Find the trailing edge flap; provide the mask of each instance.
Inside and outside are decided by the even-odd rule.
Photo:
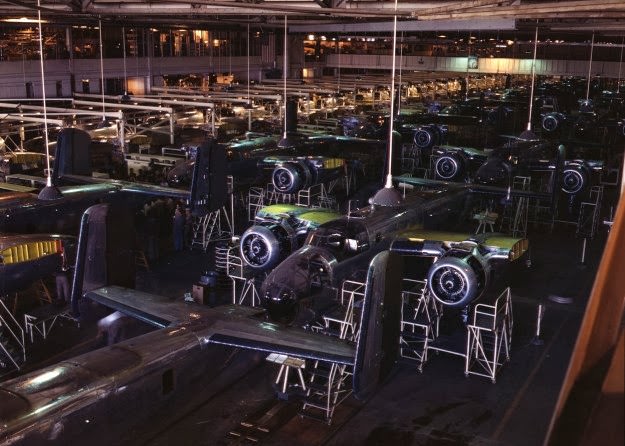
[[[293,327],[288,327],[266,320],[264,309],[235,305],[228,305],[211,308],[192,303],[176,301],[169,298],[122,287],[108,286],[88,292],[84,295],[97,302],[162,329],[170,325],[181,325],[191,322],[197,335],[207,342],[267,352],[276,353],[308,359],[329,361],[349,365],[353,365],[355,354],[355,347],[346,341]]]
[[[189,198],[189,191],[187,190],[149,184],[136,183],[125,181],[77,175],[64,175],[63,180],[70,181],[75,184],[110,184],[118,187],[120,191],[156,196],[165,196],[174,198],[187,199]]]

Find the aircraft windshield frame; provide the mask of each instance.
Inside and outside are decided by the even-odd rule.
[[[344,258],[349,257],[364,251],[369,245],[369,235],[366,226],[359,221],[337,220],[320,226],[314,231],[310,232],[306,243],[307,245],[326,248],[330,251],[338,258]]]

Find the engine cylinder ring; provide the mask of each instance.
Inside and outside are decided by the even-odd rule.
[[[445,180],[450,180],[455,178],[459,175],[461,170],[461,166],[459,162],[453,154],[444,154],[436,160],[435,167],[436,175],[441,178]]]
[[[434,137],[429,129],[422,129],[417,130],[414,135],[414,142],[416,146],[422,149],[429,148],[433,143]]]
[[[240,249],[241,257],[246,264],[255,269],[264,270],[271,268],[278,262],[280,255],[280,242],[277,235],[268,227],[255,225],[245,231],[242,235],[240,241]]]
[[[586,184],[586,179],[584,173],[578,168],[565,168],[562,175],[562,191],[570,195],[576,194],[583,190]]]
[[[477,297],[478,291],[478,280],[476,274],[471,267],[460,259],[453,257],[448,258],[443,258],[434,263],[428,272],[428,286],[430,291],[434,298],[446,306],[454,308],[462,308],[468,304]]]
[[[553,132],[557,130],[560,124],[560,122],[558,118],[554,115],[548,115],[544,116],[541,122],[542,127],[545,131],[549,132]]]

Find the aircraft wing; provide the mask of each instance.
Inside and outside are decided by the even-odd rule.
[[[425,255],[439,255],[446,250],[456,247],[468,247],[474,244],[480,245],[485,254],[491,258],[506,259],[512,261],[517,259],[528,250],[528,239],[507,236],[499,233],[485,233],[475,234],[418,229],[410,229],[398,233],[391,246],[391,250],[408,254]]]
[[[139,183],[103,178],[99,178],[80,175],[66,174],[62,178],[78,184],[98,184],[102,183],[114,185],[122,191],[156,196],[177,198],[180,199],[189,199],[189,191],[187,190],[179,189],[163,186]]]
[[[459,188],[463,187],[467,188],[470,192],[485,195],[492,195],[509,198],[512,197],[523,197],[534,198],[547,201],[553,199],[552,194],[544,192],[539,192],[528,190],[510,189],[501,187],[479,184],[469,184],[449,182],[445,181],[422,178],[406,176],[394,176],[393,179],[400,187],[424,187],[436,189],[442,189]]]
[[[236,305],[228,305],[212,308],[199,305],[194,302],[182,302],[165,297],[117,286],[108,286],[85,293],[86,297],[111,308],[160,328],[173,325],[193,324],[197,332],[206,342],[272,353],[284,354],[301,358],[329,361],[344,364],[353,365],[355,356],[355,346],[346,341],[294,327],[289,327],[271,322],[264,317],[265,313],[263,309]]]
[[[439,180],[430,179],[408,176],[402,175],[400,176],[394,176],[393,181],[399,185],[400,189],[403,187],[408,187],[421,186],[431,188],[440,189],[444,189],[456,187],[458,188],[464,184],[462,183],[457,183]]]
[[[33,187],[25,186],[17,184],[4,182],[0,181],[0,189],[7,191],[14,192],[29,193],[33,193],[37,192],[37,189]]]

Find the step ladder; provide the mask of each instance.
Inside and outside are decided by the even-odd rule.
[[[193,237],[191,243],[191,248],[198,247],[205,251],[210,243],[216,241],[230,239],[234,234],[234,206],[233,183],[233,176],[227,176],[227,183],[229,202],[228,206],[224,205],[219,209],[199,217],[195,217],[192,226]]]
[[[421,149],[413,143],[403,143],[401,149],[401,173],[411,175],[411,176],[415,174],[416,170],[419,166],[421,155]]]
[[[53,301],[52,294],[47,284],[42,280],[44,279],[39,279],[35,284],[35,292],[40,304],[44,305],[47,304],[51,304]]]
[[[439,334],[440,319],[443,312],[441,304],[430,296],[426,280],[417,280],[404,278],[403,283],[401,317],[400,346],[400,356],[417,362],[417,371],[422,372],[423,366],[427,361],[430,342],[436,340]]]
[[[501,227],[508,226],[508,232],[514,237],[526,237],[527,234],[529,203],[529,198],[525,197],[513,197],[511,206],[507,207],[502,217]],[[526,191],[530,190],[531,177],[515,176],[513,179],[512,189],[517,190],[521,190]]]
[[[142,268],[147,271],[150,271],[149,263],[146,256],[144,251],[142,250],[135,250],[135,265]]]
[[[467,326],[467,348],[465,362],[465,375],[476,375],[490,378],[495,384],[497,373],[504,361],[509,361],[512,336],[513,319],[510,287],[506,288],[492,304],[479,303],[475,306],[470,322]]]
[[[593,238],[596,233],[601,209],[603,194],[603,190],[604,186],[600,185],[596,186],[592,186],[590,192],[588,201],[581,202],[576,231],[576,235],[579,237]]]
[[[192,247],[199,247],[205,252],[210,243],[219,240],[226,240],[233,235],[231,217],[225,207],[194,219],[193,227],[193,232]]]
[[[232,304],[246,305],[254,307],[260,305],[260,296],[256,285],[257,281],[262,283],[262,278],[258,278],[256,275],[250,274],[239,255],[239,250],[237,245],[229,247],[226,257],[226,268],[227,274],[232,282]],[[263,277],[267,275],[264,272]]]
[[[265,189],[258,187],[251,187],[248,191],[247,203],[247,207],[248,221],[253,222],[258,211],[260,209],[265,206]]]
[[[336,407],[352,394],[351,381],[353,374],[352,368],[345,365],[316,360],[310,370],[307,393],[303,403],[301,415],[324,421],[330,425]],[[324,315],[323,324],[316,326],[314,330],[324,334],[329,335],[356,342],[359,335],[360,310],[365,294],[365,284],[357,281],[347,280],[342,283],[338,310],[332,315]]]
[[[334,180],[327,185],[323,183],[317,184],[307,188],[298,191],[296,204],[300,206],[333,209],[338,210],[338,205],[335,198],[330,195],[330,192],[339,180]]]
[[[536,189],[540,192],[546,193],[552,195],[552,200],[547,200],[536,198],[530,199],[529,209],[530,221],[533,225],[547,225],[552,233],[556,218],[559,193],[552,194],[552,187],[558,188],[559,187],[555,181],[555,171],[549,171],[547,172],[539,172],[534,178]]]
[[[296,202],[297,198],[296,194],[287,194],[276,191],[272,183],[268,183],[264,193],[266,205],[275,204],[291,204]]]
[[[15,318],[5,304],[4,300],[0,299],[0,376],[8,373],[14,370],[20,370],[26,361],[26,354],[25,331]]]

